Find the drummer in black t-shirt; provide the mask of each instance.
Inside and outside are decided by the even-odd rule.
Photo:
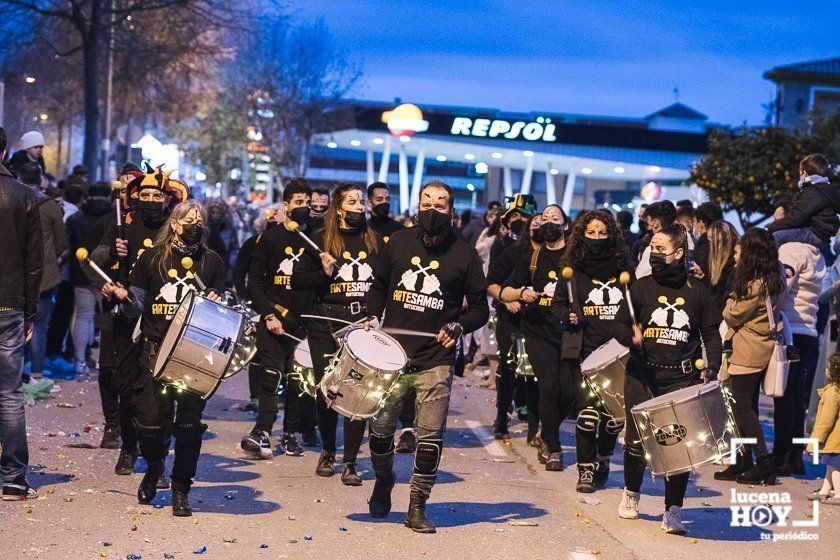
[[[132,404],[136,414],[141,453],[149,464],[137,492],[139,504],[149,504],[155,496],[157,483],[167,452],[164,424],[170,419],[176,402],[178,406],[172,431],[175,438],[175,459],[171,477],[173,516],[191,516],[188,495],[197,467],[205,424],[201,423],[205,400],[188,392],[166,391],[164,385],[153,379],[151,369],[155,363],[159,346],[181,301],[188,291],[199,289],[199,278],[209,291],[206,295],[207,299],[218,300],[215,290],[223,288],[225,268],[221,258],[206,247],[206,214],[202,205],[194,200],[186,200],[173,209],[167,225],[162,228],[152,248],[141,254],[128,279],[132,302],[127,302],[128,291],[119,284],[105,284],[102,295],[122,301],[123,312],[130,318],[142,314],[139,354],[132,382],[133,390]]]
[[[418,445],[415,455],[409,507],[404,524],[416,532],[433,533],[436,526],[426,517],[425,505],[437,477],[450,398],[456,343],[462,334],[474,331],[486,324],[489,314],[486,293],[486,283],[481,261],[475,249],[453,232],[452,225],[454,209],[451,187],[435,180],[423,186],[420,192],[417,226],[394,233],[383,250],[367,300],[369,313],[377,318],[384,314],[383,331],[388,332],[389,327],[418,332],[420,336],[403,333],[392,334],[404,348],[409,361],[378,414],[371,422],[370,449],[376,480],[369,504],[371,517],[385,518],[391,510],[391,493],[396,479],[393,471],[394,435],[403,400],[412,387],[416,393]],[[466,297],[466,309],[461,308]]]
[[[538,381],[539,391],[539,416],[542,427],[541,433],[542,445],[538,452],[538,460],[546,465],[546,470],[559,471],[563,469],[562,451],[559,436],[559,426],[572,407],[576,395],[575,380],[570,372],[561,369],[561,354],[563,334],[563,326],[551,312],[551,303],[559,280],[565,246],[565,231],[567,227],[567,217],[558,205],[549,205],[542,212],[540,231],[545,243],[532,253],[521,258],[513,272],[505,282],[501,294],[502,302],[520,302],[522,306],[521,330],[527,355]]]
[[[573,276],[555,291],[551,308],[568,328],[563,343],[563,367],[572,371],[578,391],[576,431],[577,461],[579,473],[577,491],[587,493],[606,483],[609,475],[610,458],[615,447],[618,435],[624,428],[624,420],[614,420],[583,383],[580,365],[593,351],[613,339],[628,348],[632,343],[632,323],[620,277],[621,273],[632,270],[627,247],[611,213],[597,210],[583,213],[576,219],[563,264],[573,270]],[[572,289],[573,301],[569,302],[569,285]]]
[[[362,187],[352,183],[340,183],[333,191],[331,201],[324,219],[324,229],[313,234],[313,241],[324,250],[318,256],[312,251],[304,253],[291,278],[292,290],[315,289],[315,303],[310,311],[312,315],[334,318],[338,320],[310,319],[307,325],[309,344],[316,383],[320,383],[332,357],[339,348],[333,333],[350,322],[360,321],[366,317],[365,297],[373,279],[373,275],[383,244],[381,237],[367,227],[364,210],[365,199]],[[316,468],[316,475],[327,477],[333,476],[336,451],[337,412],[328,406],[324,397],[319,390],[316,405],[318,424],[323,444],[323,450]],[[355,469],[358,452],[363,439],[366,421],[344,418],[344,452],[341,482],[349,486],[360,486],[362,481]]]
[[[619,509],[620,518],[635,519],[639,516],[638,503],[646,465],[646,461],[638,428],[632,419],[631,408],[645,401],[699,383],[703,378],[716,379],[721,362],[720,316],[706,287],[700,282],[689,278],[687,271],[687,232],[681,225],[674,225],[657,232],[650,242],[652,275],[641,278],[633,284],[630,294],[639,324],[633,326],[633,342],[635,351],[631,353],[625,380],[625,406],[628,419],[625,437],[624,464],[625,487]],[[679,517],[689,477],[687,472],[668,476],[665,481],[665,511],[661,528],[670,534],[684,534],[686,530]],[[697,361],[702,356],[701,342],[705,349],[708,362],[703,373],[697,369]]]

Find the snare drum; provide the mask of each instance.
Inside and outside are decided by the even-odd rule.
[[[511,364],[513,366],[515,375],[519,377],[529,378],[533,379],[535,374],[530,362],[524,343],[524,338],[520,335],[515,338],[513,347],[511,351],[513,354]]]
[[[595,394],[603,409],[616,421],[624,421],[626,416],[624,393],[624,383],[627,363],[629,358],[629,349],[614,339],[612,339],[591,353],[581,364],[581,370],[585,384]]]
[[[340,341],[340,345],[319,385],[329,407],[351,419],[363,419],[372,418],[378,413],[408,360],[406,353],[396,340],[382,331],[355,328],[346,332]]]
[[[662,395],[632,407],[631,413],[638,429],[652,475],[666,477],[695,470],[698,467],[720,459],[730,452],[730,440],[738,435],[730,407],[730,397],[724,392],[719,381],[707,383],[696,385]]]
[[[181,302],[159,348],[153,371],[154,378],[165,384],[207,399],[215,392],[229,368],[245,328],[245,315],[231,308],[205,298],[190,289]]]
[[[291,374],[297,378],[301,391],[313,397],[316,397],[316,386],[313,363],[308,340],[304,340],[296,344],[293,355],[293,370]]]

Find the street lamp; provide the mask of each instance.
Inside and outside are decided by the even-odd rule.
[[[25,82],[28,84],[32,84],[36,82],[36,78],[33,76],[29,76],[29,75],[25,77]]]

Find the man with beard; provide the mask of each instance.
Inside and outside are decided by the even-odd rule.
[[[317,187],[312,190],[311,213],[312,220],[310,224],[311,231],[318,231],[324,227],[324,218],[330,203],[330,191],[323,187]]]
[[[376,481],[369,503],[371,517],[385,518],[391,510],[391,492],[396,480],[393,470],[394,436],[398,417],[407,394],[412,388],[416,393],[417,424],[419,442],[415,456],[409,507],[404,524],[416,532],[433,533],[436,527],[426,515],[426,502],[437,477],[449,404],[455,358],[455,345],[462,334],[472,332],[486,323],[489,313],[486,296],[486,282],[481,261],[475,249],[455,234],[452,227],[454,208],[451,188],[442,182],[434,181],[423,186],[420,195],[416,227],[396,232],[385,246],[376,268],[373,283],[367,295],[368,313],[378,318],[384,314],[384,331],[393,326],[429,334],[429,336],[395,335],[407,354],[409,362],[387,398],[380,413],[371,421],[370,438],[371,461],[376,475]]]
[[[368,221],[368,226],[378,234],[387,242],[391,235],[397,231],[403,229],[403,225],[390,217],[390,192],[387,185],[381,182],[376,182],[371,184],[367,187],[368,203],[370,214]]]
[[[105,218],[111,220],[90,258],[103,269],[110,270],[111,278],[124,284],[139,256],[151,247],[159,231],[166,223],[172,208],[189,197],[186,184],[170,178],[168,172],[147,166],[146,172],[128,182],[122,202],[132,201],[131,210],[122,217],[123,227],[118,226],[116,214]],[[133,411],[129,403],[131,388],[121,379],[126,373],[119,368],[121,359],[132,346],[132,335],[136,321],[119,314],[116,303],[103,300],[103,308],[101,332],[99,386],[106,427],[100,446],[104,448],[116,448],[120,437],[122,441],[120,454],[114,472],[119,475],[132,475],[139,450]],[[87,268],[83,268],[95,286],[101,287],[102,281]],[[169,487],[163,473],[160,484],[164,488]]]

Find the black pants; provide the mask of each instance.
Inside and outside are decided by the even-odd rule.
[[[308,337],[316,383],[320,383],[331,358],[339,348],[332,334],[346,324],[337,322],[333,323],[319,319],[311,319],[308,325]],[[316,415],[324,451],[336,454],[336,438],[338,419],[338,413],[327,406],[326,400],[319,390],[316,399]],[[364,437],[366,420],[354,420],[344,417],[344,463],[355,463]],[[327,316],[354,322],[364,317],[364,311],[354,315],[347,308],[341,309],[336,306],[324,306],[315,304],[312,311],[313,315]]]
[[[563,360],[562,368],[568,369],[570,373],[565,374],[575,380],[574,386],[576,395],[573,413],[576,417],[576,439],[577,461],[579,466],[595,467],[598,460],[607,462],[614,451],[618,436],[624,428],[624,421],[615,421],[601,405],[599,401],[584,384],[579,361],[573,360]]]
[[[733,416],[741,436],[747,438],[755,438],[758,443],[745,447],[757,456],[765,455],[767,451],[763,430],[758,415],[759,392],[766,370],[755,373],[731,375],[725,382],[732,394],[733,401],[731,405]]]
[[[299,384],[299,377],[288,374],[293,372],[293,357],[296,340],[283,335],[272,335],[262,323],[258,326],[257,336],[258,358],[262,366],[259,370],[258,401],[258,413],[254,431],[271,433],[277,415],[278,391],[281,381],[285,381],[284,433],[288,435],[301,431],[301,422],[305,406],[310,402],[303,393]],[[302,332],[295,332],[295,336],[301,336]]]
[[[513,358],[514,341],[519,334],[509,317],[507,313],[501,312],[497,316],[496,335],[499,363],[496,375],[496,391],[497,421],[506,418],[519,386],[522,397],[522,406],[527,406],[528,412],[528,425],[529,431],[536,431],[539,425],[539,392],[537,382],[533,377],[527,377],[517,376],[512,362]]]
[[[576,395],[575,381],[570,370],[562,367],[561,352],[560,347],[541,338],[533,336],[525,337],[525,348],[538,381],[539,391],[539,419],[542,425],[542,439],[547,447],[549,453],[560,452],[561,448],[559,436],[560,425],[570,412],[574,404]]]
[[[774,446],[773,451],[774,459],[777,465],[783,464],[788,455],[792,455],[803,451],[805,445],[792,443],[793,438],[804,437],[804,426],[807,408],[819,354],[819,338],[807,335],[793,334],[793,343],[800,355],[800,361],[791,365],[788,377],[788,383],[783,397],[774,399]]]
[[[412,388],[406,398],[403,402],[401,412],[399,416],[399,422],[403,429],[413,429],[416,418],[416,394],[414,389]]]
[[[61,281],[58,286],[55,297],[55,303],[51,317],[47,335],[45,356],[54,357],[64,356],[69,360],[73,355],[72,343],[64,345],[69,340],[67,336],[71,324],[74,307],[74,287],[70,281]]]
[[[121,450],[135,453],[138,444],[136,428],[134,421],[134,414],[131,404],[130,395],[120,394],[114,386],[114,378],[116,374],[116,368],[110,367],[100,367],[98,382],[106,429],[119,426],[121,441]]]
[[[630,411],[632,407],[652,398],[701,382],[698,375],[690,374],[674,379],[674,370],[664,370],[660,371],[641,366],[631,359],[628,365],[628,374],[625,378],[625,408],[627,416],[624,456],[624,476],[626,489],[638,493],[642,486],[646,464],[644,451],[638,429]],[[670,476],[665,481],[665,509],[674,506],[682,507],[689,478],[689,472]]]
[[[256,362],[251,362],[248,366],[248,375],[249,397],[251,399],[258,399],[262,365]]]
[[[149,366],[155,362],[157,345],[144,341],[138,364],[137,380],[135,381],[132,402],[136,415],[141,454],[151,466],[162,464],[168,452],[167,433],[167,424],[173,416],[172,433],[175,439],[175,458],[171,476],[173,482],[189,488],[196,473],[202,442],[202,434],[207,428],[201,421],[206,401],[188,392],[180,392],[166,387],[153,379]]]

